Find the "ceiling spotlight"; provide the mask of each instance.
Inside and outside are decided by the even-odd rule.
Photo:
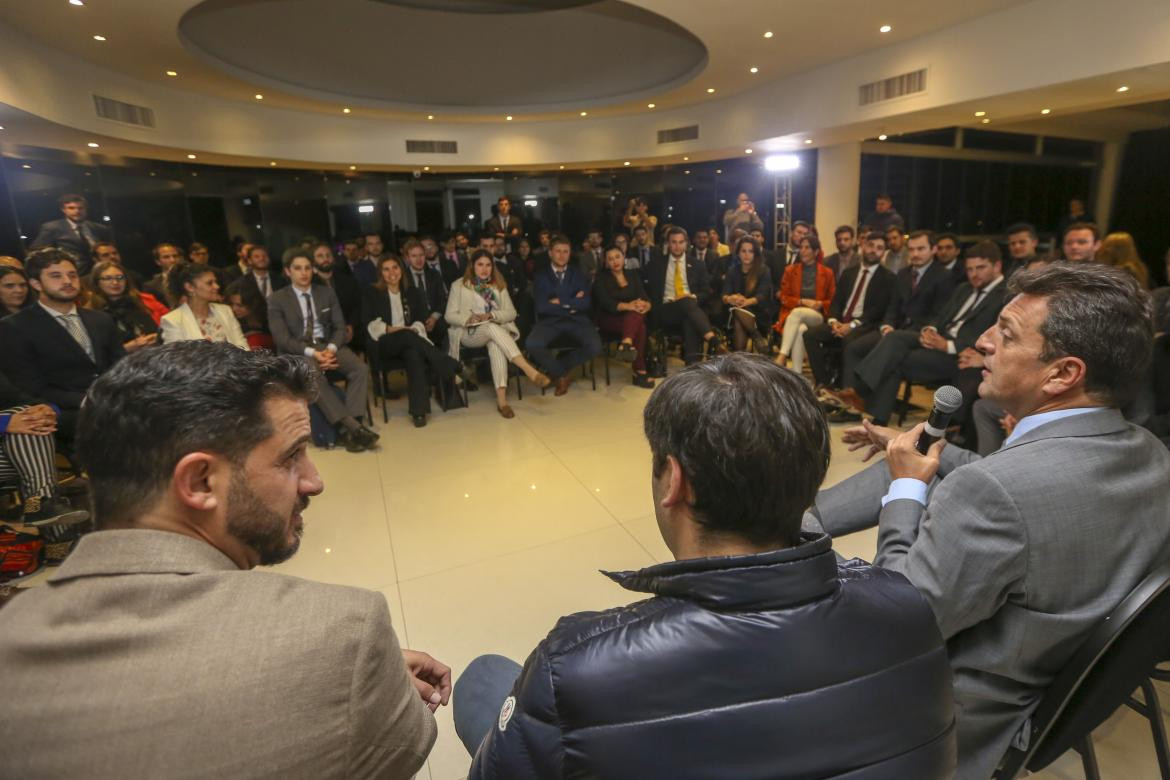
[[[87,146],[91,148],[99,148],[99,144],[95,142],[89,142],[88,141]]]
[[[563,164],[559,166],[559,169],[563,170],[564,168],[565,170],[565,166]]]
[[[974,114],[975,117],[982,117],[986,115],[986,111],[976,111]]]
[[[749,70],[750,73],[754,74],[758,73],[759,69],[758,68],[753,66]]]
[[[751,154],[753,153],[753,149],[751,148],[745,148],[744,151],[745,154]]]
[[[83,6],[84,4],[83,0],[69,0],[69,4],[76,6]]]
[[[350,165],[349,168],[350,171],[356,170],[356,165]]]
[[[647,106],[650,109],[652,109],[656,107],[656,104],[654,103],[648,103]]]
[[[429,120],[433,120],[434,119],[434,115],[427,115],[427,119]]]
[[[498,171],[500,170],[499,167],[494,167],[493,171]]]
[[[1123,93],[1129,91],[1129,87],[1125,85],[1121,85],[1123,86],[1118,87],[1116,91],[1119,93]]]
[[[258,93],[254,95],[255,99],[259,101],[264,99],[264,95]]]
[[[688,175],[692,172],[688,169],[686,170],[684,170],[684,175]]]
[[[105,36],[99,35],[94,35],[93,38],[94,40],[99,42],[103,42],[107,40]]]
[[[172,70],[168,70],[164,73],[169,77],[177,77],[178,75],[177,71]]]
[[[889,33],[893,28],[889,25],[882,25],[879,29],[879,33]]]
[[[278,165],[277,164],[275,161],[271,161],[270,164],[270,166],[274,167]]]
[[[587,116],[587,112],[585,111],[581,111],[580,114],[581,117],[585,117]]]
[[[715,173],[718,174],[722,174],[722,170],[720,169],[716,169]]]
[[[430,166],[424,166],[423,169],[424,171],[428,171],[430,170]]]
[[[190,159],[196,159],[196,155],[194,154],[187,154],[187,158]]]
[[[623,166],[629,166],[631,163],[628,161],[624,161],[623,164]]]
[[[879,141],[883,141],[887,140],[888,136],[885,134],[881,134],[877,137]]]
[[[814,140],[810,139],[805,139],[804,142],[806,144],[812,144]]]
[[[789,171],[798,169],[800,166],[800,159],[797,155],[789,154],[780,154],[767,156],[764,161],[764,168],[770,171]]]
[[[988,118],[983,118],[981,121],[982,124],[988,124],[992,121]]]
[[[763,34],[763,38],[769,39],[773,37],[773,33],[774,32],[768,31]]]
[[[1051,109],[1046,108],[1042,109],[1040,113],[1043,115],[1047,115],[1051,113]]]
[[[2,126],[0,126],[0,131],[3,131],[4,129],[4,127]]]
[[[31,169],[32,166],[29,164],[22,164],[22,169]]]
[[[707,88],[707,90],[706,90],[708,94],[712,94],[715,92],[715,88]]]
[[[684,156],[683,159],[683,161],[689,161],[689,157],[688,156]]]
[[[511,121],[513,120],[513,116],[512,115],[508,115],[505,117],[506,121]]]
[[[351,112],[351,108],[347,107],[343,107],[342,111],[343,111],[344,114],[350,114]]]

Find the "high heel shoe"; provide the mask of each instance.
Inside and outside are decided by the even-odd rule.
[[[530,378],[533,383],[537,387],[542,389],[549,386],[552,382],[551,378],[541,372],[537,372],[536,375]]]

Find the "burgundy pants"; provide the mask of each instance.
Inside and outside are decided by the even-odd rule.
[[[645,358],[646,343],[647,337],[646,332],[645,315],[632,311],[626,311],[617,314],[599,313],[597,321],[599,328],[605,335],[613,336],[620,335],[623,340],[631,339],[637,352],[636,357],[633,363],[633,370],[640,373],[646,371]]]

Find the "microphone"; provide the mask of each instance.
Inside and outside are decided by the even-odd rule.
[[[944,385],[936,391],[933,401],[933,407],[925,427],[916,444],[916,448],[919,453],[925,455],[931,446],[937,441],[944,436],[952,415],[961,408],[963,401],[962,392],[957,388],[950,385]]]

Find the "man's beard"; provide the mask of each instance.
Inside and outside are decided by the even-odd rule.
[[[318,264],[315,269],[318,272],[327,274],[332,272],[334,268],[334,264],[332,262],[326,263]]]
[[[294,529],[294,539],[290,543],[286,537],[286,524],[288,520],[263,503],[260,499],[248,486],[244,477],[238,473],[233,473],[229,487],[227,526],[228,532],[243,544],[256,552],[259,558],[259,565],[276,565],[289,559],[297,552],[303,532],[303,525],[298,523]],[[298,511],[303,512],[309,502],[308,497],[300,497]]]
[[[73,293],[66,294],[64,293],[57,293],[43,288],[40,294],[54,301],[62,303],[73,303],[77,300],[80,291],[76,289]]]

